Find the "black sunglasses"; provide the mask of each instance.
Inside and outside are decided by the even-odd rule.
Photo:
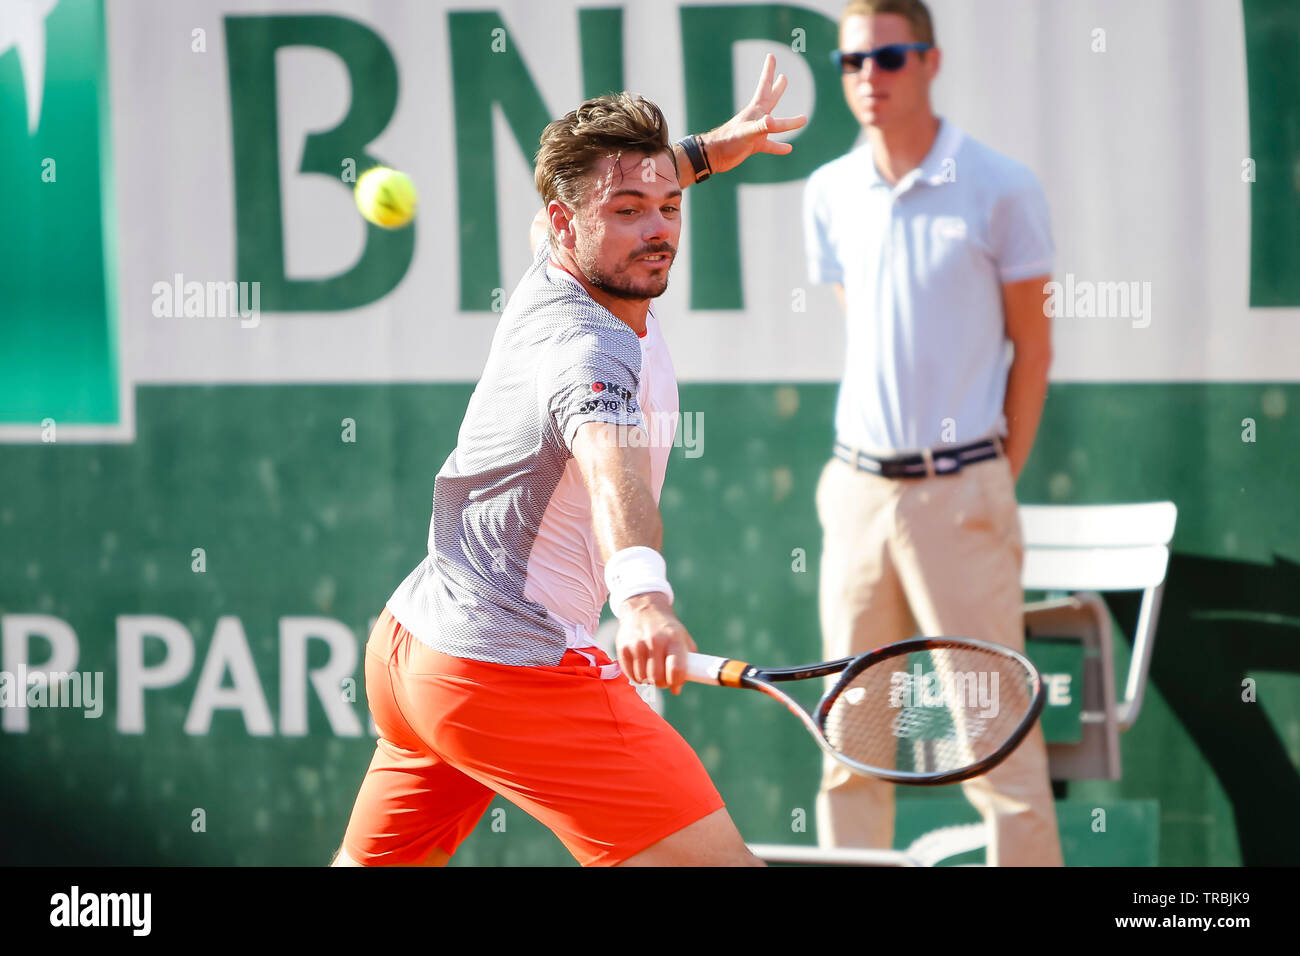
[[[837,50],[832,51],[830,55],[831,61],[845,74],[851,75],[859,72],[867,59],[874,59],[880,69],[891,72],[899,70],[905,65],[908,51],[912,50],[923,51],[932,48],[933,44],[917,42],[884,45],[873,50],[864,52],[848,52]]]

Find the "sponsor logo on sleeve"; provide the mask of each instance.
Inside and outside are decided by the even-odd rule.
[[[637,411],[635,395],[631,390],[615,383],[596,381],[590,384],[590,391],[601,397],[587,399],[578,404],[577,413],[584,414],[598,411],[625,412],[629,414]]]

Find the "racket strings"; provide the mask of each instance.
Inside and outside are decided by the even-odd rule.
[[[945,773],[969,767],[998,752],[1021,724],[1032,707],[1034,689],[1027,671],[1012,658],[977,648],[933,648],[883,659],[843,682],[825,714],[822,728],[829,746],[853,763],[886,770],[922,773]]]

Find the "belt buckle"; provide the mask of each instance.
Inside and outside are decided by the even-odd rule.
[[[934,457],[931,449],[927,448],[921,448],[921,455],[925,465],[927,477],[934,477],[936,473]]]
[[[946,455],[940,457],[934,461],[934,468],[937,473],[942,474],[946,474],[955,472],[961,470],[961,463],[959,459]]]

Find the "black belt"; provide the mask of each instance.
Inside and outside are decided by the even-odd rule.
[[[1003,453],[999,437],[962,445],[935,449],[924,449],[921,453],[885,458],[879,458],[857,450],[839,440],[834,443],[833,455],[858,469],[889,478],[917,478],[958,473],[966,465],[998,457]]]

